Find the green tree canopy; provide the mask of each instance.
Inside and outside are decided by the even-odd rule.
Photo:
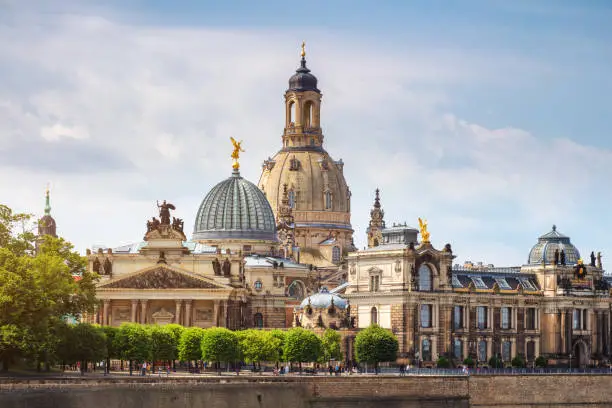
[[[134,323],[124,323],[119,328],[116,338],[116,346],[120,353],[121,359],[130,361],[142,362],[151,358],[151,350],[152,344],[151,337],[148,330],[142,325]]]
[[[322,347],[321,340],[317,335],[310,331],[300,327],[296,327],[287,331],[284,347],[284,356],[286,360],[300,363],[300,367],[302,362],[314,362],[318,360],[322,353]]]
[[[182,331],[178,347],[178,358],[182,361],[193,361],[200,360],[202,354],[201,343],[204,332],[203,329],[196,327],[189,327],[191,328],[186,328]]]
[[[283,361],[285,360],[284,355],[284,347],[286,339],[286,332],[282,330],[276,329],[269,331],[270,335],[279,340],[278,357],[277,363],[279,361]]]
[[[280,357],[281,340],[271,332],[252,329],[239,332],[237,334],[239,341],[239,346],[242,357],[246,362],[253,363],[259,363],[263,361],[274,362],[278,361]]]
[[[238,337],[236,333],[225,328],[212,328],[204,330],[201,342],[201,359],[205,361],[214,362],[231,362],[236,360],[239,356],[239,352]]]
[[[395,361],[397,358],[398,346],[398,342],[395,336],[388,330],[384,329],[377,325],[372,325],[357,334],[355,341],[355,352],[357,361],[373,364],[377,366],[379,362]]]
[[[323,350],[322,359],[323,362],[327,362],[331,360],[342,360],[341,345],[341,338],[340,334],[336,331],[332,329],[326,329],[321,337],[322,349]]]
[[[178,342],[173,331],[165,326],[153,325],[148,327],[150,332],[151,342],[151,358],[156,361],[166,361],[175,360],[178,356]]]

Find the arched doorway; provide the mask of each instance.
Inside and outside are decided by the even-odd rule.
[[[582,340],[578,340],[575,344],[573,348],[573,362],[576,368],[586,368],[589,362],[589,358],[588,347]]]

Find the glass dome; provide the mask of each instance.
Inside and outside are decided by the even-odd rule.
[[[553,225],[552,230],[549,232],[539,237],[538,241],[532,248],[529,254],[528,261],[528,265],[536,265],[544,263],[549,264],[553,264],[554,258],[555,250],[564,251],[565,255],[565,263],[568,265],[575,265],[580,258],[580,254],[576,247],[571,243],[569,237],[558,232],[555,225]]]

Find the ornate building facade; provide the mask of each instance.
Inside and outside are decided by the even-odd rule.
[[[294,247],[300,262],[313,265],[319,268],[337,268],[346,253],[353,250],[352,237],[353,230],[350,219],[350,207],[351,193],[344,176],[344,164],[342,160],[335,161],[322,146],[324,138],[321,123],[321,107],[322,95],[317,86],[317,79],[306,66],[305,51],[303,46],[300,66],[289,80],[289,86],[285,94],[285,125],[282,137],[282,149],[272,157],[264,161],[259,185],[269,201],[277,218],[281,215],[284,207],[289,206],[293,211],[293,220]],[[286,204],[282,203],[286,193]]]
[[[591,253],[589,265],[584,264],[577,249],[570,243],[570,238],[553,229],[540,237],[530,252],[527,264],[521,267],[499,268],[469,263],[463,266],[453,265],[454,256],[449,243],[440,251],[430,245],[426,222],[421,222],[421,242],[417,241],[419,230],[403,225],[385,228],[381,218],[382,211],[377,191],[368,234],[369,248],[348,254],[349,282],[345,297],[351,303],[351,313],[358,329],[376,323],[393,331],[399,340],[401,356],[432,366],[440,356],[446,356],[460,363],[469,356],[483,366],[494,356],[502,359],[506,365],[519,354],[531,364],[539,356],[544,356],[552,363],[581,365],[607,363],[611,354],[610,310],[611,306],[609,278],[604,277],[600,254]]]

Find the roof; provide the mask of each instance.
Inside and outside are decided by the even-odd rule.
[[[275,257],[254,255],[250,255],[245,257],[246,267],[274,267],[275,261],[279,267],[282,262],[284,269],[290,268],[297,269],[309,269],[308,265],[296,263],[289,259],[279,257]]]
[[[341,309],[346,309],[348,305],[347,301],[338,295],[331,293],[325,287],[320,290],[320,292],[304,298],[299,306],[300,310],[310,305],[313,308],[318,309],[327,308],[333,305]]]
[[[275,217],[271,207],[263,192],[254,184],[242,177],[238,170],[234,170],[231,176],[214,186],[202,201],[196,216],[193,236],[193,240],[208,239],[216,240],[233,239],[277,241]]]
[[[513,270],[516,268],[491,268],[494,269],[509,269],[507,272],[486,270],[482,271],[458,270],[452,270],[452,284],[453,290],[459,292],[463,291],[467,292],[469,291],[487,293],[492,293],[497,291],[503,294],[517,294],[520,292],[531,294],[540,294],[541,289],[535,274],[518,273]]]

